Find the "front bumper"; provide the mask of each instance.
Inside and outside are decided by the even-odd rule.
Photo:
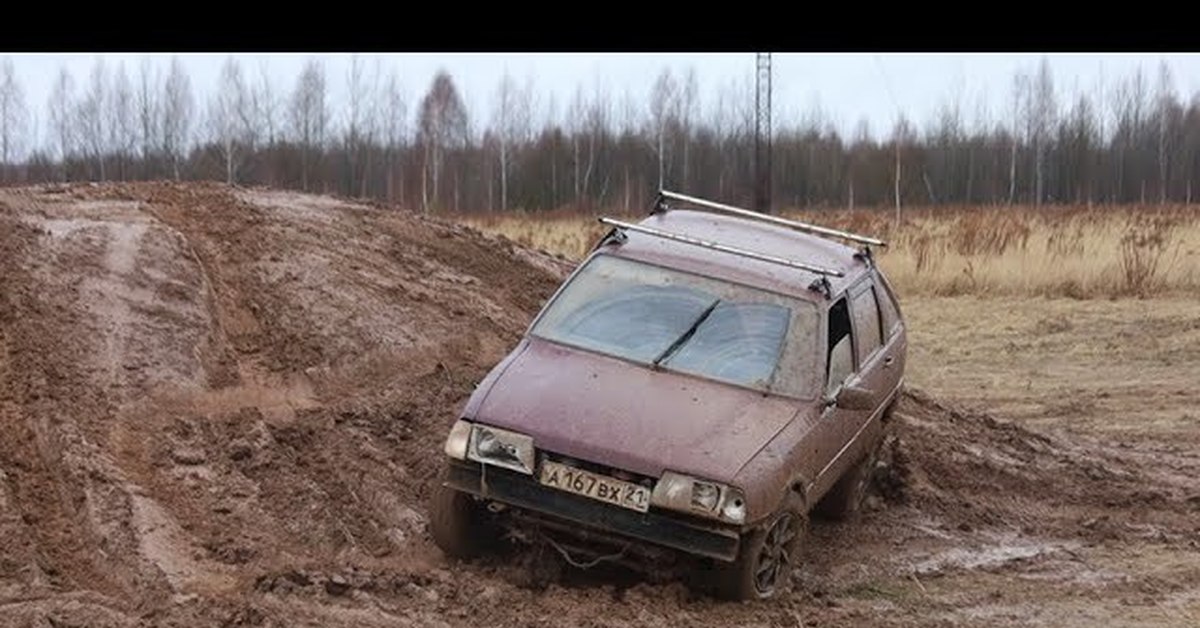
[[[451,460],[445,485],[460,491],[584,526],[696,555],[732,562],[738,554],[740,536],[735,530],[689,522],[651,510],[643,513],[618,507],[541,485],[531,477],[503,469],[471,462]]]

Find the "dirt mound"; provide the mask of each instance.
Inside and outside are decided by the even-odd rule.
[[[1200,460],[1186,448],[1142,442],[1107,444],[1038,433],[945,406],[917,392],[904,396],[873,508],[861,522],[843,525],[815,524],[793,596],[754,606],[724,604],[694,595],[678,583],[653,584],[629,578],[571,577],[548,581],[531,573],[543,559],[447,564],[428,539],[424,503],[440,464],[442,438],[472,387],[513,344],[567,269],[554,259],[464,228],[401,212],[309,195],[214,185],[168,183],[0,189],[0,625],[57,625],[732,625],[884,622],[891,612],[868,594],[872,574],[925,579],[948,571],[1051,560],[1095,543],[1135,543],[1147,537],[1171,547],[1195,543]]]

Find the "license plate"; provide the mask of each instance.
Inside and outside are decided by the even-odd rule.
[[[541,468],[540,481],[543,485],[569,492],[637,511],[646,512],[649,506],[650,489],[640,485],[593,473],[566,465],[550,461],[544,461]]]

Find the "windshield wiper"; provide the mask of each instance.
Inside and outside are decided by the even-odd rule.
[[[656,367],[660,366],[661,362],[668,358],[694,335],[699,327],[710,315],[721,301],[720,299],[716,299],[702,312],[698,316],[685,332],[652,361],[652,366]]]

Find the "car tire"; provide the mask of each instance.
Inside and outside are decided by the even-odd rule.
[[[462,559],[474,558],[479,555],[485,547],[488,530],[484,524],[484,509],[473,497],[444,485],[440,480],[434,490],[430,505],[429,529],[435,543],[447,557]]]
[[[878,458],[882,438],[878,438],[871,445],[866,455],[856,464],[845,472],[817,505],[815,509],[816,514],[827,519],[842,521],[854,519],[860,513]]]
[[[790,589],[792,570],[798,557],[802,542],[807,532],[808,518],[798,499],[789,499],[787,504],[772,516],[765,525],[745,534],[742,539],[737,559],[731,563],[718,563],[714,575],[715,593],[720,597],[731,600],[768,599]]]

